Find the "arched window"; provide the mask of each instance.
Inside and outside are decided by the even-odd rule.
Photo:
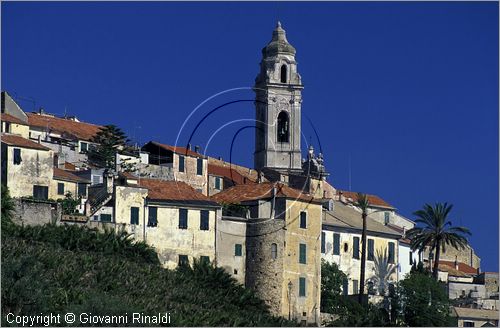
[[[272,243],[271,246],[271,257],[273,260],[277,258],[277,245],[276,243]]]
[[[289,118],[287,112],[283,111],[279,113],[278,117],[277,128],[278,128],[277,135],[277,141],[280,142],[289,142]]]
[[[284,63],[281,67],[281,72],[280,77],[281,83],[287,83],[287,67]]]

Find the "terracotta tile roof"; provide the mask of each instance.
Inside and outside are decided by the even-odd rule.
[[[361,212],[354,207],[338,201],[334,201],[334,206],[332,211],[325,211],[323,217],[322,223],[324,227],[329,227],[327,226],[354,229],[361,233],[363,226]],[[369,234],[374,233],[381,233],[392,236],[392,238],[397,239],[401,238],[401,234],[390,228],[374,220],[367,220],[367,230]]]
[[[21,147],[47,151],[50,150],[50,149],[40,144],[30,140],[17,135],[2,133],[1,138],[1,142],[11,146]]]
[[[186,155],[194,157],[204,158],[205,157],[201,154],[191,150],[184,147],[167,145],[153,141],[150,142],[150,143],[166,150],[168,150],[181,155]]]
[[[468,277],[471,275],[466,274],[463,272],[455,269],[455,268],[445,264],[439,264],[438,269],[441,271],[448,272],[448,276],[449,275],[457,277]]]
[[[78,139],[83,140],[90,141],[95,134],[101,130],[102,126],[100,126],[88,123],[75,121],[68,119],[55,117],[53,116],[34,113],[27,113],[28,117],[28,122],[30,126],[42,128],[46,129],[48,127],[49,130],[55,131],[61,133],[65,133]]]
[[[256,183],[256,179],[249,174],[244,174],[238,169],[230,167],[216,165],[208,163],[208,174],[211,175],[223,177],[228,179],[232,181],[236,184]]]
[[[458,317],[461,318],[470,318],[486,320],[498,321],[499,319],[499,311],[497,310],[491,310],[479,309],[460,307],[454,307],[455,312]]]
[[[11,123],[19,124],[24,125],[28,125],[27,122],[25,122],[18,118],[7,113],[2,113],[0,119],[1,117],[1,121],[3,121]]]
[[[218,204],[208,198],[208,197],[197,191],[186,183],[178,181],[170,181],[155,179],[149,179],[132,177],[138,180],[140,186],[148,189],[148,198],[152,200],[178,203],[195,204],[211,206],[218,206]]]
[[[469,274],[475,275],[478,274],[478,270],[475,268],[471,266],[461,262],[458,262],[458,270],[464,273]],[[453,261],[439,260],[439,264],[441,265],[442,264],[449,266],[453,268],[455,267],[455,262]]]
[[[386,202],[384,200],[379,197],[375,195],[367,194],[368,200],[370,205],[375,206],[384,207],[394,209],[394,207]],[[357,192],[345,191],[338,190],[338,192],[342,194],[344,197],[352,199],[355,203],[357,200]]]
[[[275,186],[276,188],[276,197],[284,197],[308,202],[321,203],[322,199],[317,199],[296,189],[289,187],[281,183],[277,183],[265,182],[266,183],[254,184],[240,184],[224,190],[210,198],[220,203],[224,203],[235,204],[248,201],[263,199],[268,199],[272,197],[272,191]]]
[[[53,175],[54,179],[58,180],[62,180],[79,183],[90,183],[90,181],[65,170],[57,168],[53,168]]]

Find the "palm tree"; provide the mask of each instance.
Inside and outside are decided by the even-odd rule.
[[[384,252],[377,250],[377,253],[374,259],[374,273],[370,280],[375,286],[380,296],[381,295],[385,295],[388,287],[388,282],[392,275],[396,272],[397,266],[394,264],[390,263],[387,249],[385,249]]]
[[[413,213],[417,218],[414,222],[423,224],[423,227],[416,227],[408,231],[407,235],[411,240],[411,248],[414,252],[416,250],[423,251],[428,245],[433,253],[435,250],[435,256],[433,270],[433,276],[437,281],[438,275],[438,269],[440,254],[441,250],[445,251],[446,244],[458,249],[462,249],[468,246],[468,242],[465,235],[471,235],[470,231],[464,227],[452,227],[448,217],[453,205],[446,203],[436,203],[434,207],[426,203],[423,208]]]
[[[360,208],[362,212],[361,216],[362,216],[363,227],[362,225],[361,257],[360,283],[359,290],[358,301],[361,305],[363,301],[363,297],[365,286],[365,278],[366,256],[366,249],[367,227],[367,219],[369,203],[367,195],[361,193],[357,193],[357,199],[356,206]]]

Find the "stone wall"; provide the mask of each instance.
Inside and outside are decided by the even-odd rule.
[[[282,309],[283,262],[285,245],[285,232],[283,229],[286,221],[278,219],[255,219],[248,223],[246,235],[246,286],[253,289],[259,298],[263,299],[270,308],[271,312],[277,315],[281,315]],[[277,255],[276,259],[272,259],[271,248],[274,242],[277,247]]]
[[[25,225],[41,225],[51,223],[56,223],[60,222],[62,215],[62,209],[60,204],[48,202],[30,200],[20,199],[14,199],[15,207],[15,214],[13,220],[15,223]]]

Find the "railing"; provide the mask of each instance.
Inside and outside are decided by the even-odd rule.
[[[91,193],[89,188],[89,194],[87,202],[90,207],[90,211],[87,216],[92,216],[98,209],[108,201],[112,198],[112,194],[107,192],[107,190],[105,186],[101,186],[100,188],[93,188],[92,192]]]

